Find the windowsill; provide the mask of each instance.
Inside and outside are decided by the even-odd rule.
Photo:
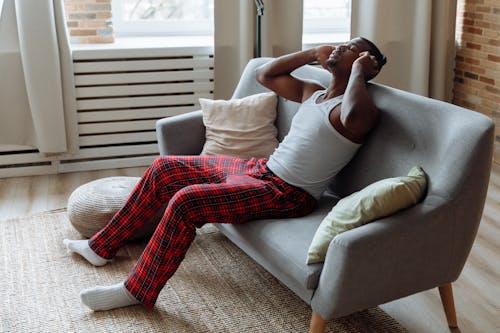
[[[146,52],[152,55],[156,54],[160,54],[166,50],[172,51],[179,50],[179,52],[193,48],[204,49],[213,54],[213,36],[156,36],[154,37],[116,37],[114,43],[84,44],[80,44],[74,43],[70,45],[74,59],[91,57],[95,54],[101,57],[113,57],[125,54],[129,56],[136,52],[142,54]]]

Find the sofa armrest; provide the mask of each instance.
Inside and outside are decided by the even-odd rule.
[[[161,119],[156,122],[156,129],[160,155],[197,155],[201,153],[205,140],[205,127],[202,118],[202,111],[198,110],[184,114]]]
[[[429,195],[422,203],[396,214],[341,234],[334,238],[330,244],[318,285],[311,303],[313,309],[325,319],[336,318],[444,284],[456,279],[455,272],[457,268],[452,267],[450,257],[454,251],[453,246],[454,242],[453,223],[449,223],[451,202],[435,195]]]

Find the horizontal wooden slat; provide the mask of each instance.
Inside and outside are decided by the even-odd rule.
[[[135,145],[111,147],[87,148],[80,149],[77,154],[64,154],[47,157],[39,153],[20,154],[0,156],[0,165],[23,164],[46,162],[51,162],[56,158],[59,160],[65,160],[89,158],[99,157],[131,155],[138,154],[153,154],[158,153],[158,144],[145,144],[143,145]]]
[[[88,170],[97,170],[130,167],[147,166],[151,164],[157,156],[151,156],[133,157],[123,158],[102,160],[90,161],[86,161],[70,163],[64,163],[59,165],[59,172],[65,173],[66,172],[74,172]]]
[[[20,167],[0,169],[0,178],[15,177],[28,176],[39,175],[54,174],[58,172],[56,163],[51,165],[33,166]]]
[[[104,157],[123,156],[129,155],[150,154],[158,154],[159,150],[157,144],[143,144],[139,145],[135,145],[115,146],[108,147],[86,148],[81,148],[76,155],[63,155],[59,156],[59,159],[64,161],[68,160],[83,159]]]
[[[82,124],[78,125],[79,134],[95,134],[104,133],[125,132],[136,131],[155,130],[156,120],[142,120],[140,121],[132,121],[116,122],[104,123]]]
[[[214,66],[214,59],[207,56],[204,58],[178,59],[159,59],[137,60],[124,60],[120,59],[115,61],[111,60],[106,61],[84,62],[78,62],[74,63],[74,73],[87,73],[110,72],[135,71],[167,70],[171,69],[188,68],[208,68]]]
[[[209,92],[214,90],[214,83],[208,81],[206,82],[174,83],[156,84],[141,84],[112,86],[92,87],[80,87],[76,88],[76,98],[102,97],[122,96],[139,95],[168,94],[173,93],[204,92]]]
[[[149,48],[145,47],[141,48],[135,45],[131,45],[130,47],[125,46],[121,48],[115,48],[114,45],[92,45],[76,45],[72,52],[73,60],[77,62],[82,60],[105,59],[135,58],[158,57],[188,56],[197,55],[214,55],[214,48],[211,46],[176,47],[160,47],[154,46]]]
[[[108,145],[109,144],[118,144],[140,142],[151,142],[157,140],[155,132],[141,132],[137,133],[117,134],[94,135],[84,136],[79,137],[79,142],[80,146]]]
[[[43,154],[37,153],[22,153],[20,154],[10,154],[0,155],[0,165],[19,164],[45,162],[50,161],[54,158],[44,156]]]
[[[104,111],[96,111],[78,112],[78,123],[87,122],[110,121],[119,120],[136,119],[155,118],[168,117],[195,111],[200,109],[198,102],[194,106],[178,107],[147,108],[141,109],[123,109]]]
[[[77,102],[77,110],[113,109],[123,108],[142,107],[160,106],[169,105],[180,105],[198,103],[198,98],[211,98],[212,94],[194,94],[192,95],[182,95],[162,96],[140,97],[120,98],[98,99],[81,100]]]
[[[173,71],[158,72],[134,73],[98,74],[91,74],[75,75],[75,82],[76,86],[89,85],[111,85],[116,84],[139,83],[159,82],[180,81],[188,80],[211,79],[213,78],[213,70],[207,70]]]
[[[33,150],[37,148],[35,148],[30,146],[14,145],[0,145],[0,152],[15,152],[20,151]]]

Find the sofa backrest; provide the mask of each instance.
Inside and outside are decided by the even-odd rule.
[[[377,84],[369,84],[369,92],[382,114],[379,122],[353,160],[341,171],[331,187],[339,196],[345,196],[383,178],[406,175],[413,165],[421,165],[428,175],[430,182],[430,192],[447,197],[453,196],[463,185],[463,172],[478,162],[489,164],[488,158],[491,154],[491,147],[488,143],[492,138],[493,125],[490,119],[478,113],[453,105]],[[239,98],[269,90],[255,81],[255,69],[272,58],[256,58],[249,62],[234,93],[233,98]],[[286,100],[280,97],[276,122],[280,141],[287,133],[292,119],[301,104]],[[332,74],[321,68],[307,65],[296,70],[291,74],[300,78],[317,82],[327,87]]]

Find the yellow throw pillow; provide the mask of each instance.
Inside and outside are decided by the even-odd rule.
[[[324,261],[331,240],[338,234],[368,223],[375,220],[395,213],[418,203],[423,197],[426,192],[427,184],[427,179],[423,169],[415,165],[406,176],[384,179],[374,183],[361,190],[350,195],[340,200],[323,220],[317,230],[308,251],[307,264],[319,263]]]
[[[252,95],[241,99],[221,100],[199,99],[203,113],[203,122],[206,128],[206,140],[201,154],[219,154],[245,158],[258,157],[269,157],[278,145],[277,132],[274,122],[276,117],[277,97],[273,92]]]

